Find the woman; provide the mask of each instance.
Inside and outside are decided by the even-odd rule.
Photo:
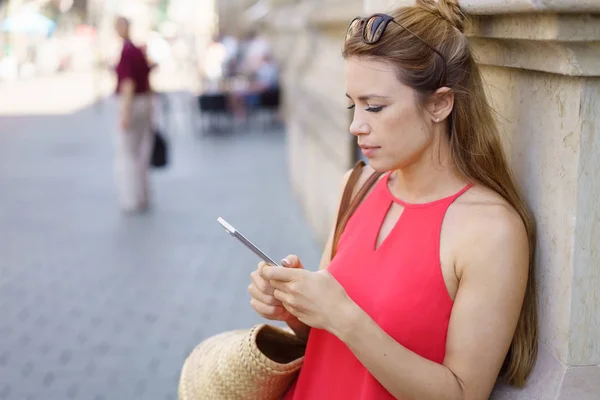
[[[151,68],[148,63],[144,52],[133,44],[130,38],[130,25],[127,19],[119,17],[116,22],[116,31],[123,40],[123,47],[119,63],[116,68],[117,80],[116,93],[119,97],[120,113],[120,121],[116,144],[116,172],[119,189],[119,199],[121,207],[125,212],[138,212],[146,210],[149,205],[149,169],[151,153],[153,144],[152,123],[152,100],[149,76]]]
[[[298,336],[308,336],[306,358],[297,382],[284,398],[289,400],[356,399],[487,400],[500,373],[510,384],[522,385],[533,367],[536,355],[536,297],[532,263],[535,243],[533,219],[517,190],[501,148],[493,117],[486,101],[479,72],[463,32],[463,15],[454,0],[419,0],[416,6],[397,9],[391,14],[352,20],[344,44],[346,93],[354,116],[350,129],[371,165],[362,172],[361,183],[374,171],[384,172],[349,220],[340,239],[335,257],[329,263],[332,239],[327,244],[319,272],[306,271],[297,257],[292,255],[281,262],[286,268],[262,265],[252,274],[251,295],[253,308],[265,318],[286,321]]]

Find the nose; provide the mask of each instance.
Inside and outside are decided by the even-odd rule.
[[[355,136],[365,135],[370,133],[370,127],[366,122],[356,118],[356,114],[355,114],[352,122],[349,129],[350,133]]]

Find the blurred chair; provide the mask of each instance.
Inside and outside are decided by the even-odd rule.
[[[223,93],[207,93],[198,96],[198,105],[200,113],[201,133],[206,134],[212,132],[219,132],[231,130],[232,124],[232,117],[229,108],[227,95]]]
[[[260,94],[258,105],[250,110],[250,117],[253,122],[260,124],[263,129],[272,128],[275,123],[278,119],[277,117],[280,110],[281,102],[281,92],[280,87],[276,87]]]

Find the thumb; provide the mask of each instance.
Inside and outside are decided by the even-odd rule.
[[[295,268],[304,269],[304,268],[298,256],[296,255],[291,254],[284,258],[281,263],[283,267],[290,268]]]

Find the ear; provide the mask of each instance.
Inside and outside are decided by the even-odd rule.
[[[450,88],[446,87],[441,87],[434,92],[431,96],[429,100],[427,108],[433,122],[440,122],[444,120],[449,116],[452,111],[454,104],[454,93]]]

